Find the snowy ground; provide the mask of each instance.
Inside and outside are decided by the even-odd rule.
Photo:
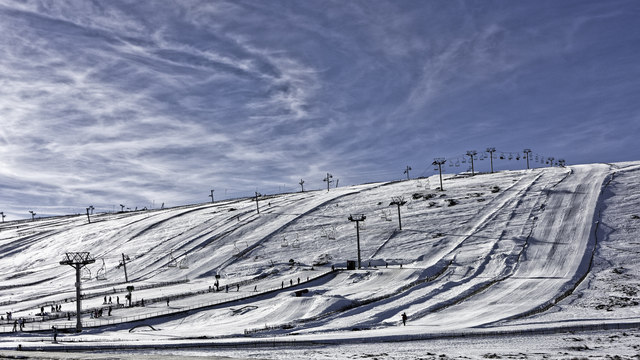
[[[101,348],[124,358],[129,353],[151,356],[226,356],[256,358],[364,358],[395,359],[489,357],[515,358],[632,356],[639,353],[638,240],[640,225],[639,162],[586,165],[447,177],[440,192],[438,178],[371,184],[320,191],[262,197],[258,215],[255,201],[244,199],[161,210],[94,215],[89,225],[85,216],[5,223],[0,228],[0,314],[13,311],[13,318],[26,318],[25,332],[12,334],[13,321],[0,325],[0,350],[31,349],[90,351]],[[89,266],[83,281],[83,333],[60,333],[58,343],[52,344],[50,328],[74,328],[75,297],[73,268],[59,265],[66,251],[90,251],[97,261]],[[360,229],[362,270],[345,271],[346,260],[357,260],[355,224],[347,219],[352,214],[367,215]],[[118,307],[116,302],[125,303],[126,285],[134,285],[134,307]],[[398,229],[397,207],[389,204],[398,195],[408,202],[401,208],[402,231]],[[91,310],[103,308],[102,318],[91,319]],[[124,281],[123,254],[127,257],[128,284]],[[51,314],[51,304],[62,305],[62,311]],[[408,314],[408,326],[401,326],[401,313]],[[217,274],[220,292],[214,290]]]

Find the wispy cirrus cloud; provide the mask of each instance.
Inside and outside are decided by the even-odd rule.
[[[638,107],[631,94],[637,92],[638,33],[633,31],[638,7],[631,1],[514,3],[495,0],[484,5],[469,1],[439,3],[270,1],[62,2],[0,0],[0,162],[1,211],[23,218],[29,208],[44,214],[77,211],[91,204],[109,210],[122,202],[132,207],[205,201],[211,186],[224,198],[258,191],[296,190],[301,177],[310,188],[320,188],[326,172],[332,172],[344,184],[401,177],[405,165],[423,169],[432,157],[487,146],[519,148],[525,138],[531,147],[548,148],[578,162],[599,161],[594,150],[580,149],[582,144],[600,141],[610,162],[616,160],[620,151],[634,141],[627,134],[638,132]]]

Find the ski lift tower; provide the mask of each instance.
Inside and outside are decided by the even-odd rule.
[[[401,197],[392,197],[392,202],[388,205],[397,205],[398,210],[398,214],[399,230],[402,230],[401,221],[400,206],[402,206],[406,204],[406,202],[403,197],[399,196]]]
[[[443,191],[444,191],[442,181],[442,165],[445,164],[446,160],[445,158],[435,158],[432,164],[432,165],[437,166],[438,166],[440,177],[440,190]]]
[[[488,149],[484,150],[490,154],[490,161],[491,173],[493,173],[494,172],[493,167],[493,154],[496,150],[495,147],[488,147],[486,148]]]
[[[76,280],[75,284],[76,288],[76,315],[77,319],[76,328],[76,332],[82,332],[81,313],[81,269],[87,265],[95,262],[95,259],[91,256],[89,252],[67,252],[64,257],[62,261],[60,261],[60,265],[70,265],[76,269]]]
[[[470,150],[468,151],[467,151],[466,155],[470,157],[472,172],[472,176],[474,176],[474,156],[478,155],[476,150]]]
[[[359,223],[360,221],[364,221],[367,217],[363,214],[353,214],[348,217],[348,220],[356,222],[357,238],[357,242],[358,262],[358,269],[362,268],[361,267],[360,243],[359,238]]]
[[[529,163],[529,159],[531,151],[531,149],[527,149],[529,148],[523,150],[524,154],[525,153],[527,164],[527,169],[530,169]]]
[[[407,175],[407,180],[411,180],[410,179],[409,173],[411,169],[412,171],[412,168],[411,167],[407,165],[405,170],[404,173],[405,174]]]

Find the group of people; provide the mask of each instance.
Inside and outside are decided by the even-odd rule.
[[[23,331],[24,326],[25,324],[25,320],[22,318],[18,318],[20,319],[14,320],[12,332],[17,332],[19,327],[19,331]]]
[[[293,286],[294,282],[293,279],[290,279],[290,286]],[[300,280],[301,281],[299,277],[297,279],[297,284],[300,284]],[[281,286],[281,288],[284,288],[284,281],[282,281]],[[309,281],[309,277],[307,277],[307,281]]]
[[[61,309],[62,305],[60,304],[52,304],[50,308],[50,311],[51,313],[63,311]],[[44,307],[43,305],[40,309],[40,315],[43,316],[45,315]]]
[[[90,318],[99,318],[103,316],[103,308],[99,308],[93,310],[90,315]],[[111,316],[112,310],[112,306],[110,306],[106,309],[107,311],[107,315],[110,316]]]

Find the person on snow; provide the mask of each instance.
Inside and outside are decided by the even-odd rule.
[[[406,326],[407,317],[406,313],[403,312],[401,316],[402,316],[402,321],[404,326]]]

